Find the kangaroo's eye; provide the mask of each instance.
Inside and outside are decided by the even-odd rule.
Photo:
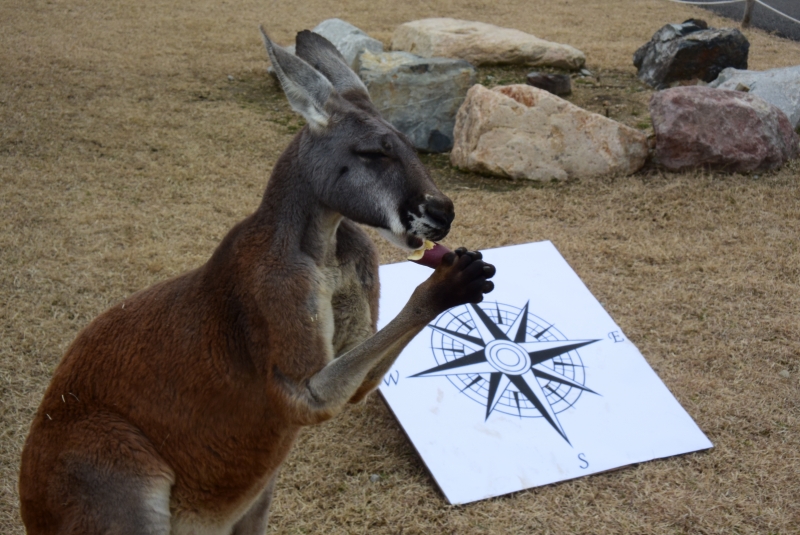
[[[378,161],[386,158],[388,156],[381,151],[357,151],[356,155],[363,160],[368,161]]]

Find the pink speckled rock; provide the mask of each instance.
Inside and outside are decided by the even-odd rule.
[[[748,172],[778,168],[787,161],[798,156],[798,135],[793,131],[790,121],[782,111],[759,97],[746,93],[699,86],[683,86],[654,93],[649,105],[656,136],[655,160],[667,169],[677,171],[700,167],[735,172]]]

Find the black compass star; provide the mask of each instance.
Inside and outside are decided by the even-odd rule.
[[[487,420],[510,385],[515,387],[517,391],[512,391],[519,407],[519,393],[528,399],[548,422],[566,441],[570,443],[548,399],[544,388],[537,379],[545,380],[545,385],[551,381],[596,394],[591,389],[542,364],[549,360],[600,340],[574,340],[538,341],[551,328],[549,327],[534,335],[534,340],[527,341],[528,302],[514,320],[506,333],[477,305],[471,304],[469,310],[479,337],[431,325],[429,327],[458,342],[464,346],[465,355],[410,377],[426,377],[448,375],[479,374],[470,386],[488,374],[489,384],[485,416]],[[513,340],[509,337],[513,332]]]

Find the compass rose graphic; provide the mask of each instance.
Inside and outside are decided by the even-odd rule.
[[[529,313],[529,301],[522,309],[499,303],[484,303],[482,307],[473,304],[452,308],[428,326],[432,329],[431,347],[438,365],[410,377],[446,376],[461,392],[486,407],[485,420],[495,411],[521,417],[543,417],[563,439],[570,443],[556,415],[574,405],[583,391],[598,394],[585,386],[585,368],[576,350],[600,340],[568,340],[552,325]]]

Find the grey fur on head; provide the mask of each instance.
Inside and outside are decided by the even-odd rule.
[[[453,202],[439,191],[407,138],[383,118],[370,100],[367,89],[333,45],[325,38],[308,30],[297,34],[297,56],[274,44],[260,27],[275,72],[293,109],[305,118],[310,127],[300,131],[285,154],[292,154],[293,171],[280,171],[292,175],[293,204],[301,206],[313,199],[330,210],[354,221],[373,227],[395,244],[407,250],[423,247],[424,240],[437,241],[446,236],[454,216]]]

